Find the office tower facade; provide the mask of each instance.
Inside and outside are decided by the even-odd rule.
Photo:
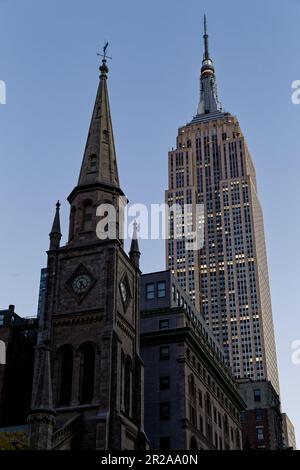
[[[262,210],[258,196],[255,169],[245,138],[236,117],[223,110],[218,98],[214,65],[209,53],[208,38],[205,20],[204,51],[200,82],[200,101],[197,114],[192,121],[179,129],[176,148],[169,152],[169,184],[165,199],[169,206],[176,204],[191,204],[193,214],[197,204],[204,205],[204,246],[198,251],[187,251],[185,238],[175,240],[174,234],[178,225],[183,221],[170,215],[169,222],[171,236],[166,245],[167,267],[171,269],[181,285],[189,294],[222,345],[227,358],[237,378],[270,379],[278,393],[279,385],[273,322]],[[194,231],[198,221],[194,220]]]
[[[141,353],[145,368],[145,429],[150,442],[151,449],[162,450],[172,449],[193,450],[237,450],[242,448],[240,413],[246,407],[240,396],[231,371],[228,367],[222,350],[203,319],[197,311],[191,300],[169,271],[141,275]]]
[[[286,413],[282,413],[283,427],[284,448],[292,450],[297,450],[296,441],[295,431],[293,423],[291,421]]]
[[[143,365],[139,355],[139,248],[135,234],[129,255],[125,253],[123,240],[117,235],[113,238],[104,237],[105,228],[99,233],[96,228],[103,218],[98,217],[98,207],[105,203],[116,209],[117,223],[122,224],[122,213],[119,209],[119,199],[125,197],[120,187],[108,93],[108,69],[105,57],[100,68],[100,79],[78,182],[68,198],[70,205],[69,239],[66,245],[61,247],[60,206],[58,201],[50,235],[45,292],[41,311],[38,340],[35,350],[35,360],[31,406],[28,419],[30,426],[30,448],[37,450],[67,449],[98,450],[133,450],[147,446],[143,430]]]
[[[283,432],[281,408],[279,396],[272,385],[270,381],[263,380],[255,381],[247,379],[241,379],[239,382],[239,390],[242,397],[247,406],[246,410],[242,412],[241,416],[243,440],[243,448],[246,450],[254,449],[255,450],[283,450]]]

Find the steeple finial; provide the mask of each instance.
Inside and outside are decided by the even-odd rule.
[[[139,269],[140,261],[140,256],[141,254],[139,249],[138,236],[138,226],[136,222],[136,220],[133,225],[133,230],[131,246],[129,254],[131,260],[134,265]]]
[[[103,48],[103,54],[96,54],[101,57],[102,57],[102,64],[99,68],[100,72],[101,72],[100,79],[107,78],[107,75],[109,71],[109,69],[107,65],[107,60],[105,59],[112,59],[111,57],[107,56],[107,51],[109,44],[108,42],[105,42],[105,44]]]
[[[101,72],[100,77],[100,79],[107,79],[108,71],[109,73],[109,68],[108,68],[106,59],[104,59],[102,60],[102,64],[99,68],[100,72]]]
[[[62,238],[60,223],[60,203],[61,202],[57,201],[56,206],[56,210],[54,219],[51,231],[49,235],[50,239],[50,250],[54,250],[59,248],[60,244],[61,236]]]

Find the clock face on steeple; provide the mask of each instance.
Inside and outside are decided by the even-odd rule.
[[[123,281],[120,283],[120,287],[122,299],[124,304],[126,304],[128,299],[128,293],[125,285]]]
[[[87,268],[82,264],[80,264],[70,277],[66,284],[70,292],[76,299],[80,303],[89,292],[92,288],[96,282],[96,280]]]
[[[129,283],[127,275],[126,274],[120,282],[119,287],[122,301],[125,312],[126,311],[130,301],[131,295],[130,286],[129,288]]]
[[[80,294],[81,294],[88,290],[91,284],[92,280],[88,274],[80,274],[74,278],[72,283],[72,287],[75,293]]]

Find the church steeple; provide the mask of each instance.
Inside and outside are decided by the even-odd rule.
[[[78,186],[100,183],[114,187],[119,188],[119,181],[115,147],[109,100],[107,83],[109,70],[107,64],[105,48],[102,63],[100,67],[100,80],[90,126],[81,169],[78,184]]]
[[[204,52],[201,71],[200,84],[200,100],[197,114],[212,113],[218,111],[222,111],[222,107],[218,100],[216,80],[214,67],[213,62],[210,56],[209,49],[208,41],[207,24],[206,15],[204,15]]]
[[[97,228],[101,215],[98,211],[101,205],[111,204],[116,210],[116,219],[114,223],[116,228],[116,239],[123,243],[119,230],[122,226],[122,212],[120,208],[120,197],[124,196],[119,183],[118,169],[110,108],[107,82],[108,78],[107,54],[106,56],[107,42],[103,52],[103,59],[100,68],[100,79],[92,116],[81,168],[78,183],[67,199],[71,205],[69,239],[69,243],[99,242]]]

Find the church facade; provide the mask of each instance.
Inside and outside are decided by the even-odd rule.
[[[39,450],[50,449],[134,450],[146,448],[147,440],[144,433],[143,404],[143,366],[139,352],[139,284],[140,280],[139,261],[140,254],[137,240],[134,234],[129,257],[124,250],[122,237],[118,235],[113,239],[99,239],[95,231],[100,219],[96,214],[100,204],[108,204],[116,209],[116,228],[122,227],[122,212],[119,208],[119,200],[125,196],[120,188],[107,84],[108,69],[105,56],[100,69],[100,80],[78,183],[68,198],[70,205],[70,222],[68,243],[61,247],[60,206],[58,202],[50,237],[47,268],[47,282],[43,309],[39,321],[38,343],[36,348],[31,408],[28,418],[30,426],[30,448]]]

